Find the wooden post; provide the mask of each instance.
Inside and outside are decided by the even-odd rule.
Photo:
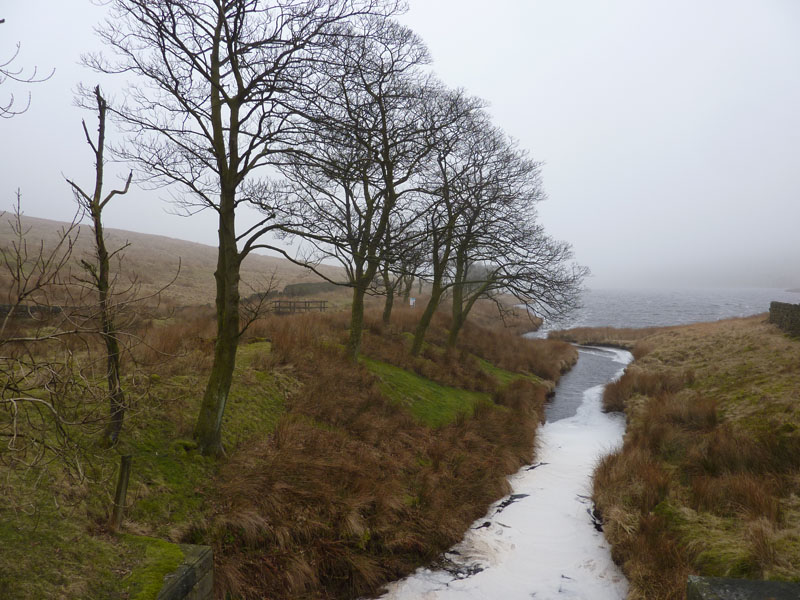
[[[123,455],[121,458],[120,472],[116,489],[112,519],[111,520],[111,528],[115,532],[121,525],[126,498],[132,459],[132,455]]]

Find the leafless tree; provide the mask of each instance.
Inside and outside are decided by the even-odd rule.
[[[82,479],[86,470],[85,449],[77,440],[76,429],[96,427],[99,420],[85,401],[84,391],[88,382],[81,375],[70,340],[77,332],[64,311],[64,291],[78,226],[77,219],[57,232],[55,241],[47,245],[42,241],[35,243],[28,239],[29,231],[23,223],[20,203],[21,195],[18,191],[16,206],[6,224],[10,229],[12,243],[0,249],[0,276],[3,282],[0,328],[0,462],[9,467],[8,475],[19,474],[21,478],[43,464],[60,460],[69,474]],[[0,496],[13,505],[20,490],[4,489]]]
[[[416,191],[414,179],[421,163],[432,150],[426,139],[425,125],[421,117],[428,97],[439,85],[419,71],[419,67],[428,61],[427,51],[415,34],[399,24],[367,18],[329,54],[325,80],[307,108],[313,127],[299,135],[299,145],[305,152],[291,156],[282,165],[282,171],[290,185],[287,201],[265,202],[263,209],[277,214],[284,234],[302,238],[309,249],[300,256],[283,252],[289,258],[312,267],[326,259],[337,260],[344,268],[353,297],[347,353],[354,361],[359,352],[363,327],[364,299],[385,258],[387,233],[398,238],[401,234],[398,224],[410,222],[402,214],[412,203],[410,199]]]
[[[581,283],[589,270],[574,263],[570,245],[550,238],[538,221],[535,207],[544,197],[540,175],[540,163],[533,161],[501,132],[484,137],[486,154],[471,174],[464,205],[454,231],[453,252],[448,284],[452,294],[452,320],[447,345],[454,346],[461,328],[474,304],[480,297],[495,298],[500,295],[511,295],[528,310],[540,316],[552,317],[566,314],[578,305]]]
[[[490,132],[492,128],[487,116],[482,111],[483,103],[478,99],[466,97],[462,91],[442,91],[432,99],[427,117],[431,122],[431,143],[437,151],[430,156],[422,175],[423,185],[426,191],[418,243],[427,248],[431,295],[416,327],[411,353],[417,356],[422,348],[426,331],[447,287],[446,277],[462,213],[467,209],[469,175],[475,167],[475,146],[481,144],[487,128]],[[436,127],[436,123],[446,123],[445,127]]]
[[[31,72],[26,74],[23,68],[13,65],[19,55],[21,47],[17,42],[15,49],[9,57],[0,62],[0,87],[8,81],[12,81],[25,84],[42,82],[52,77],[54,70],[43,76],[39,76],[37,67],[34,67]],[[16,99],[12,92],[6,101],[0,101],[0,118],[10,118],[16,115],[23,113],[30,107],[31,97],[29,93],[24,107],[15,107]],[[5,24],[5,19],[0,19],[0,25]]]
[[[95,156],[95,175],[94,190],[89,194],[72,180],[67,180],[73,191],[78,204],[91,217],[95,244],[96,260],[91,262],[83,259],[82,264],[89,278],[89,284],[97,290],[99,306],[100,329],[105,344],[107,361],[106,377],[110,409],[110,418],[104,433],[104,442],[106,446],[113,446],[117,442],[123,423],[125,411],[125,399],[121,381],[120,346],[118,325],[115,321],[115,312],[111,273],[111,259],[124,250],[124,246],[109,252],[104,235],[102,217],[103,210],[114,197],[128,192],[132,178],[132,171],[128,176],[123,189],[111,191],[104,195],[105,140],[107,103],[98,86],[93,89],[98,117],[98,134],[95,142],[90,135],[84,120],[82,124],[86,140]]]
[[[290,143],[300,120],[297,105],[313,93],[322,50],[346,42],[346,23],[369,14],[380,18],[401,9],[400,0],[112,0],[112,16],[98,33],[118,59],[114,61],[91,55],[86,62],[102,72],[136,76],[123,103],[110,109],[129,133],[129,143],[118,149],[121,157],[139,164],[144,174],[157,184],[178,184],[176,198],[190,211],[209,209],[218,214],[218,259],[215,273],[217,329],[213,363],[194,433],[202,453],[221,453],[221,425],[234,370],[240,327],[239,267],[246,256],[261,245],[262,237],[273,228],[271,213],[243,232],[236,230],[236,214],[253,199],[241,191],[252,184],[260,171],[294,148]]]
[[[455,93],[443,98],[462,118],[440,132],[435,160],[429,161],[424,177],[428,200],[421,237],[426,240],[429,253],[426,272],[422,276],[431,283],[431,296],[418,324],[412,345],[412,355],[421,351],[430,320],[446,292],[452,296],[452,318],[447,345],[453,347],[470,310],[478,299],[510,295],[541,315],[562,314],[575,306],[585,269],[572,263],[569,245],[551,240],[537,221],[535,205],[544,198],[540,177],[540,164],[532,160],[503,132],[493,125],[476,100],[470,100]]]

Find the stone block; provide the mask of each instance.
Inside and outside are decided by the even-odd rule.
[[[156,600],[213,600],[213,553],[211,548],[207,546],[187,545],[182,544],[181,549],[184,554],[184,561],[175,571],[164,578],[164,584]]]
[[[800,600],[800,583],[720,578],[689,576],[687,584],[687,600]]]

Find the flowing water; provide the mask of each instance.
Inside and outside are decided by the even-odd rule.
[[[512,494],[492,506],[486,516],[474,523],[461,542],[449,550],[434,567],[421,569],[405,579],[391,584],[383,597],[390,600],[479,599],[569,599],[620,600],[627,594],[627,581],[611,559],[608,545],[595,519],[591,499],[591,475],[598,458],[620,444],[625,425],[623,416],[603,414],[600,407],[603,385],[621,373],[632,357],[625,351],[597,348],[581,348],[578,364],[559,382],[555,397],[547,410],[547,421],[539,430],[536,463],[523,468],[511,478]]]
[[[568,599],[619,600],[627,594],[627,581],[611,560],[608,546],[595,521],[590,496],[591,475],[598,458],[620,444],[624,430],[623,416],[602,414],[600,404],[603,386],[620,373],[632,357],[627,352],[596,348],[581,348],[579,363],[559,382],[554,400],[546,409],[547,422],[540,429],[536,463],[526,467],[510,478],[513,494],[492,506],[486,516],[474,523],[461,542],[449,550],[432,568],[422,569],[405,579],[390,585],[384,598],[393,600],[474,599]],[[584,326],[641,327],[685,324],[768,312],[770,300],[800,303],[800,294],[780,289],[741,289],[629,290],[590,290],[584,295],[583,308],[561,323],[548,323],[531,337],[544,337],[548,329]]]

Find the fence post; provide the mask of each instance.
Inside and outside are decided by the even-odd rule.
[[[131,467],[132,455],[122,455],[119,476],[115,496],[113,512],[111,523],[112,530],[115,531],[121,526],[126,498],[127,491]]]

